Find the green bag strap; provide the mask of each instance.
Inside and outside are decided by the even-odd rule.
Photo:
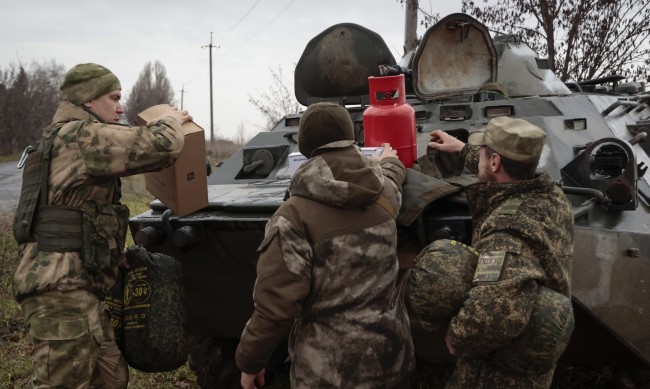
[[[56,135],[65,123],[60,123],[51,129],[50,133],[45,139],[43,145],[43,165],[39,203],[34,226],[34,234],[37,239],[40,249],[44,251],[53,251],[57,252],[78,251],[81,246],[81,235],[82,213],[77,209],[61,206],[48,206],[49,175],[51,158],[51,152]]]
[[[47,138],[46,137],[43,146],[43,167],[41,181],[41,191],[39,203],[39,208],[47,205],[48,199],[48,189],[49,185],[48,180],[49,176],[51,155],[51,151],[53,144],[54,139],[59,130],[62,128],[65,123],[60,123],[55,126]]]

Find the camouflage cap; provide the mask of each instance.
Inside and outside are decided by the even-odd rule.
[[[63,96],[63,99],[77,105],[85,103],[114,90],[121,89],[120,83],[117,77],[108,69],[100,65],[92,63],[77,64],[65,74],[63,82],[60,88]]]
[[[520,162],[529,163],[538,163],[545,141],[545,134],[543,130],[536,126],[524,120],[505,116],[491,118],[487,125],[484,132],[479,132],[471,134],[468,141],[469,145],[487,146],[499,154],[509,159]]]
[[[344,140],[349,140],[354,141],[354,130],[353,123],[349,114],[345,108],[339,105],[325,102],[311,104],[305,111],[300,119],[299,128],[299,151],[308,158],[319,147],[332,142]]]

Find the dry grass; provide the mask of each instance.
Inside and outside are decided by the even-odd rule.
[[[21,155],[22,154],[17,153],[17,154],[6,155],[0,156],[0,163],[3,162],[14,161],[18,161]]]
[[[206,146],[206,152],[207,156],[211,161],[214,165],[218,165],[224,161],[232,156],[236,151],[242,147],[242,145],[238,143],[233,142],[229,140],[224,140],[220,139],[215,141],[212,145],[208,139]]]
[[[9,388],[20,388],[29,387],[31,362],[30,361],[31,344],[28,339],[24,330],[22,314],[18,305],[13,298],[11,290],[13,272],[17,264],[17,245],[11,234],[11,225],[13,218],[13,213],[0,214],[0,367],[0,385]]]

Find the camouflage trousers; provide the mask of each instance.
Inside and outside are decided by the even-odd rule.
[[[110,319],[104,303],[96,295],[84,290],[66,292],[52,291],[28,298],[21,302],[26,324],[34,345],[32,356],[34,373],[33,378],[34,388],[126,388],[128,381],[128,367],[116,344]]]
[[[488,359],[480,358],[459,358],[450,378],[444,389],[464,389],[468,388],[477,389],[519,388],[524,389],[547,389],[551,386],[554,373],[554,368],[541,375],[535,376],[522,375],[514,372]]]

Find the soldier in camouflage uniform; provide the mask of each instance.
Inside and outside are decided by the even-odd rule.
[[[128,209],[119,203],[119,177],[161,169],[172,164],[182,148],[184,140],[181,132],[181,124],[191,120],[191,116],[172,107],[157,119],[140,128],[117,124],[124,111],[120,103],[121,87],[118,78],[105,67],[95,64],[79,64],[68,71],[61,86],[63,100],[58,107],[51,124],[44,130],[43,139],[52,139],[46,206],[38,208],[39,217],[53,210],[68,215],[79,215],[77,222],[64,224],[59,220],[37,219],[34,229],[34,240],[20,245],[20,263],[15,273],[13,286],[15,298],[21,304],[33,345],[34,388],[84,388],[89,387],[126,388],[128,380],[127,366],[115,342],[113,330],[102,296],[116,283],[128,220]],[[84,231],[71,234],[65,231]]]
[[[296,172],[288,190],[288,198],[268,222],[264,240],[261,244],[254,295],[255,309],[243,332],[236,354],[237,365],[242,371],[242,385],[244,389],[254,388],[254,381],[263,382],[263,369],[273,351],[290,329],[289,351],[291,363],[291,388],[404,388],[414,367],[413,349],[408,318],[401,302],[391,307],[398,267],[396,252],[396,211],[400,208],[402,187],[406,170],[390,146],[386,144],[383,154],[375,160],[367,159],[354,144],[353,123],[344,107],[329,103],[317,103],[310,106],[302,116],[299,127],[299,150],[309,158]]]
[[[456,316],[451,319],[446,339],[449,352],[459,358],[446,388],[548,388],[552,381],[554,367],[545,372],[524,372],[511,369],[490,357],[505,348],[526,330],[539,288],[543,286],[570,299],[571,260],[573,248],[573,222],[571,206],[563,193],[547,173],[534,174],[544,145],[545,132],[524,120],[507,117],[497,117],[489,121],[484,132],[471,134],[467,145],[442,131],[433,131],[430,147],[443,152],[458,152],[470,170],[477,172],[479,182],[467,187],[467,197],[474,224],[473,246],[480,254],[469,296]]]

